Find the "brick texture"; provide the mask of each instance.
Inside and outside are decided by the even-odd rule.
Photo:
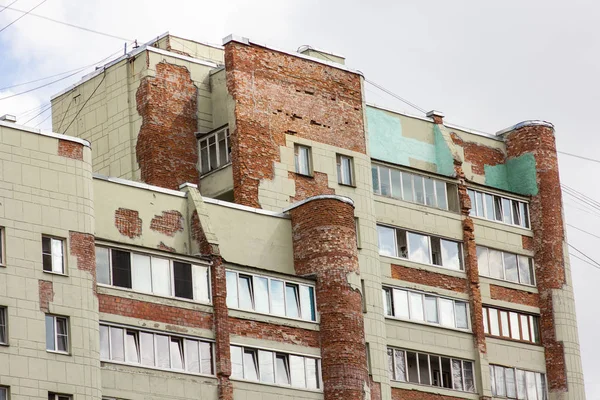
[[[77,269],[90,273],[93,280],[93,289],[96,293],[96,271],[95,248],[95,238],[93,235],[79,232],[69,231],[69,242],[70,254],[77,258]]]
[[[391,269],[392,278],[414,283],[430,286],[462,293],[467,293],[467,282],[465,279],[434,272],[392,264]]]
[[[272,180],[274,175],[274,162],[280,161],[280,146],[285,146],[287,134],[366,154],[366,144],[363,117],[361,84],[359,75],[322,64],[257,46],[230,42],[225,47],[225,56],[227,88],[235,103],[235,128],[231,133],[234,192],[235,202],[254,207],[260,207],[258,199],[258,188],[261,180]]]
[[[59,139],[58,148],[58,155],[61,156],[78,160],[83,161],[83,144],[78,143],[66,140]]]
[[[212,314],[199,311],[164,305],[126,298],[104,294],[99,294],[99,311],[103,313],[114,314],[128,317],[160,322],[167,324],[185,327],[190,327],[208,329],[212,329],[213,321]]]
[[[163,242],[161,241],[157,246],[158,249],[161,250],[170,252],[175,253],[176,253],[176,249],[167,245]]]
[[[319,331],[283,326],[259,321],[234,318],[229,317],[229,325],[230,333],[235,335],[279,342],[317,348],[320,347]]]
[[[370,382],[368,377],[362,306],[362,298],[359,290],[350,285],[349,276],[359,273],[353,206],[335,199],[315,199],[291,210],[295,272],[299,275],[310,275],[316,277],[316,292],[318,308],[321,318],[320,322],[322,365],[322,373],[325,400],[335,399],[362,400],[364,395],[364,389]]]
[[[157,215],[151,220],[150,229],[164,234],[173,237],[178,232],[182,232],[184,229],[183,216],[179,211],[175,210],[168,211],[163,211],[161,215]]]
[[[533,249],[534,251],[534,242],[532,237],[522,235],[522,245],[523,249],[532,251]]]
[[[484,175],[485,171],[483,166],[487,165],[494,166],[505,162],[505,154],[500,150],[476,143],[471,142],[467,142],[461,139],[456,133],[452,132],[451,137],[454,143],[460,146],[464,149],[464,161],[472,164],[472,172],[479,175]]]
[[[430,393],[414,390],[396,388],[392,388],[392,400],[462,400],[464,397],[459,397],[442,395],[438,394]]]
[[[40,280],[38,281],[39,287],[39,292],[40,310],[45,313],[49,313],[49,303],[53,301],[54,297],[53,284],[54,283],[50,281]]]
[[[492,299],[505,301],[524,305],[536,307],[540,307],[540,299],[539,294],[495,285],[490,285],[490,295]]]
[[[316,195],[325,194],[335,194],[335,190],[329,187],[328,186],[328,177],[326,173],[314,172],[313,177],[309,177],[297,174],[292,172],[288,172],[288,177],[295,180],[296,195],[293,197],[290,196],[290,201],[293,202],[299,201]]]
[[[138,211],[122,208],[118,208],[120,209],[115,210],[115,225],[119,232],[123,235],[133,239],[133,238],[140,237],[142,233],[142,221],[139,217],[139,213]]]
[[[197,129],[197,88],[191,78],[187,68],[170,64],[164,61],[156,65],[156,76],[143,79],[136,93],[137,110],[143,119],[136,145],[136,153],[142,180],[146,183],[176,190],[180,184],[187,182],[199,184],[199,173],[196,167],[198,160],[198,153],[195,133]]]

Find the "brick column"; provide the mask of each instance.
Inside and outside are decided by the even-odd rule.
[[[528,153],[535,158],[536,186],[532,188],[533,195],[530,202],[530,218],[534,236],[533,240],[536,281],[540,296],[540,323],[542,343],[545,349],[547,377],[550,395],[550,399],[577,399],[584,398],[583,377],[579,348],[577,327],[574,315],[575,308],[571,278],[568,263],[564,230],[562,200],[553,124],[540,121],[528,121],[517,125],[504,135],[507,147],[507,155],[509,159],[518,157]]]
[[[295,271],[299,276],[316,276],[317,309],[320,315],[320,325],[322,360],[322,373],[325,399],[363,400],[369,380],[368,375],[362,306],[362,297],[358,288],[360,284],[358,258],[356,244],[354,209],[351,200],[340,196],[326,195],[313,197],[294,205],[290,211],[292,222]]]

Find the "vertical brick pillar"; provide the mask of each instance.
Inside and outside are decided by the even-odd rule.
[[[230,380],[231,370],[230,347],[230,338],[228,320],[228,308],[226,302],[227,293],[226,288],[226,277],[225,268],[221,256],[212,256],[211,277],[212,295],[214,318],[215,342],[216,374],[218,381],[218,400],[233,400],[233,388]]]
[[[550,399],[567,399],[584,398],[583,380],[575,315],[575,309],[570,272],[566,267],[566,258],[562,200],[553,124],[540,121],[530,121],[516,125],[511,131],[505,133],[508,159],[529,153],[534,156],[535,162],[537,188],[533,188],[534,195],[530,199],[530,212],[531,226],[534,233],[535,269],[537,286],[540,294],[541,328],[542,343],[545,349],[546,365]]]
[[[312,197],[293,206],[290,211],[292,221],[295,270],[298,275],[316,277],[317,308],[320,315],[320,325],[322,360],[322,372],[325,399],[363,400],[368,382],[368,372],[362,308],[362,297],[358,288],[360,284],[354,215],[354,208],[349,199],[332,195]]]

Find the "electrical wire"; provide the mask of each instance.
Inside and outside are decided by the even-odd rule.
[[[600,267],[597,267],[597,266],[582,258],[575,254],[571,253],[570,252],[570,257],[576,258],[577,259],[597,269],[600,269]]]
[[[30,12],[34,10],[46,2],[48,0],[42,0],[40,3],[35,6],[13,21],[7,25],[0,29],[0,33],[9,27],[14,24],[21,19],[29,14],[30,14]],[[7,9],[9,7],[5,7],[3,10]]]
[[[74,97],[71,97],[71,99],[67,107],[67,108],[63,114],[63,118],[62,118],[59,126],[57,130],[58,131],[60,131],[61,128],[65,118],[69,110],[72,103],[73,103]]]
[[[49,115],[40,122],[33,127],[37,127],[36,128],[42,124],[52,116],[52,113],[49,114]]]
[[[600,269],[600,263],[596,262],[595,260],[588,256],[580,250],[578,249],[574,246],[567,242],[567,245],[579,253],[583,256],[591,261],[592,263],[596,265],[596,268]]]
[[[71,125],[76,119],[85,106],[88,102],[94,95],[98,89],[105,79],[106,75],[106,70],[104,70],[103,76],[102,78],[88,99],[86,100],[73,119],[69,124],[63,133],[64,135]]]
[[[53,106],[49,105],[47,107],[35,115],[25,122],[22,124],[25,125],[39,116],[44,113],[51,109],[52,107]]]
[[[16,3],[19,0],[15,0],[11,3],[7,5],[9,6],[0,6],[3,7],[0,11],[0,13],[1,13],[9,7]]]
[[[589,161],[593,162],[600,163],[600,160],[586,157],[578,155],[557,150],[557,153],[562,154],[573,157]]]
[[[596,238],[600,239],[600,236],[597,235],[582,229],[578,227],[568,223],[565,225],[572,227],[572,228],[587,234]]]
[[[67,73],[68,73],[82,70],[90,66],[83,66],[85,67],[80,67],[76,69],[71,70],[62,72],[57,74],[48,76],[25,82],[20,83],[5,87],[0,88],[0,91],[2,91],[26,85],[37,82],[56,77],[63,75]]]
[[[376,88],[382,91],[408,105],[424,114],[428,113],[427,112],[427,111],[413,103],[403,98],[398,95],[366,78],[364,78],[365,82],[369,83],[370,84]]]

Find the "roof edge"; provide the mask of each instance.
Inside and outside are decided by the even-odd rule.
[[[318,196],[313,196],[295,203],[283,210],[283,213],[286,213],[298,207],[310,202],[318,200],[330,199],[337,200],[341,202],[346,203],[354,207],[354,201],[350,198],[345,196],[335,195],[316,195]]]
[[[84,139],[58,133],[53,132],[43,131],[40,129],[32,128],[14,123],[10,122],[0,121],[0,126],[28,132],[40,135],[73,142],[81,144],[86,147],[91,148],[90,142]]]
[[[531,126],[541,126],[553,129],[554,131],[554,125],[550,122],[542,120],[525,120],[507,128],[501,130],[496,133],[496,136],[503,136],[508,133],[512,131],[520,129],[524,127]]]

